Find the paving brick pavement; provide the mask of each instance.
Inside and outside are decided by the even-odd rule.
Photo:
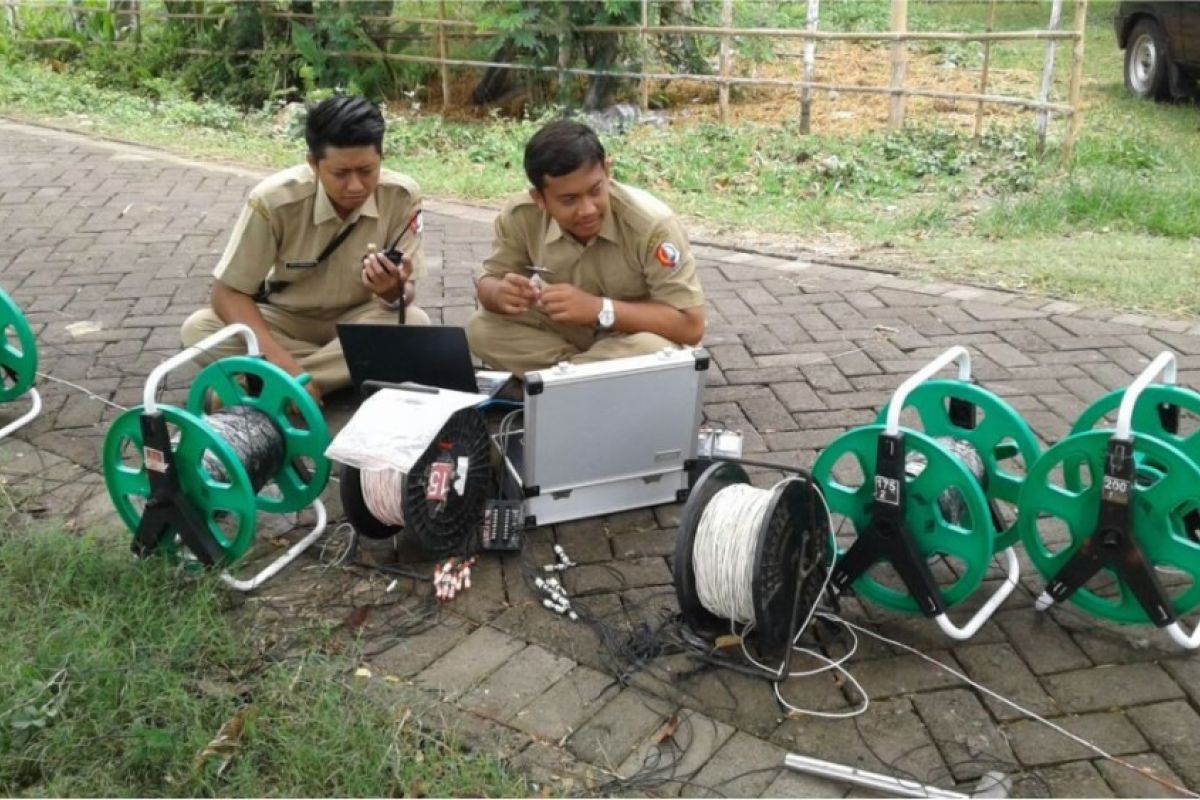
[[[1021,793],[1051,796],[1152,794],[1163,789],[893,646],[865,640],[850,666],[876,700],[858,721],[784,717],[767,682],[700,666],[680,654],[643,652],[636,671],[590,628],[545,613],[526,583],[522,569],[548,559],[552,543],[561,543],[582,562],[566,579],[591,617],[613,620],[613,629],[657,626],[677,610],[669,579],[678,507],[663,507],[532,531],[524,558],[488,558],[478,569],[474,588],[430,623],[397,637],[380,575],[360,570],[329,570],[305,559],[243,605],[257,626],[286,625],[307,597],[337,597],[309,611],[338,620],[352,603],[377,604],[362,630],[378,644],[367,659],[382,696],[413,711],[423,726],[456,731],[461,741],[499,754],[551,791],[702,795],[823,796],[846,793],[845,787],[782,771],[781,756],[788,749],[966,787],[986,768],[1022,772]],[[236,167],[189,162],[163,153],[0,121],[0,284],[21,304],[38,338],[45,409],[36,422],[0,446],[0,489],[32,515],[62,514],[72,526],[117,526],[99,471],[98,443],[120,407],[138,403],[148,370],[178,349],[178,324],[207,296],[208,276],[256,173]],[[745,431],[748,453],[805,467],[843,429],[867,422],[905,376],[949,345],[968,344],[979,381],[1018,407],[1044,443],[1058,440],[1088,401],[1128,380],[1163,348],[1178,353],[1182,382],[1200,385],[1200,324],[1124,315],[1074,304],[698,243],[694,250],[710,301],[707,343],[713,356],[705,402],[706,417]],[[1099,625],[1066,608],[1040,616],[1020,591],[973,641],[955,645],[922,620],[893,615],[850,600],[846,616],[921,649],[1117,755],[1200,791],[1200,677],[1194,658],[1177,651],[1156,630]],[[462,324],[473,309],[469,273],[488,251],[492,210],[431,200],[425,234],[431,271],[418,296],[436,323]],[[846,697],[824,676],[785,684],[788,699],[820,709],[842,708]],[[187,375],[171,380],[164,397],[179,401]],[[640,770],[642,781],[622,785],[615,777]],[[391,551],[376,546],[367,556],[383,560]],[[681,769],[659,768],[678,756]]]

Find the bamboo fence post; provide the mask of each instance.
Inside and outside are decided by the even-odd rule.
[[[719,86],[719,119],[722,124],[729,122],[729,105],[730,85],[728,81],[730,64],[730,37],[726,34],[721,37],[719,56],[719,69],[722,80]],[[726,28],[732,27],[733,15],[733,0],[723,0],[722,9],[722,25]]]
[[[558,52],[557,67],[560,110],[565,113],[568,98],[567,69],[569,65],[568,46],[568,18],[565,5],[560,6],[558,40]]]
[[[905,114],[905,97],[903,90],[906,72],[907,54],[907,43],[903,40],[897,40],[892,43],[890,55],[891,75],[890,85],[891,93],[888,121],[889,129],[898,130],[903,127]],[[891,27],[893,32],[902,33],[907,31],[907,0],[891,0]]]
[[[641,0],[641,30],[639,34],[639,43],[642,62],[642,68],[643,76],[640,81],[640,109],[644,112],[648,110],[649,98],[649,80],[644,76],[649,59],[649,54],[647,30],[649,18],[649,0]]]
[[[979,90],[979,94],[983,95],[987,93],[990,65],[991,42],[986,40],[983,44],[983,56]],[[973,137],[977,143],[981,137],[985,105],[981,100],[977,105],[974,124]],[[994,27],[996,11],[996,0],[989,0],[985,31],[990,34]]]
[[[803,56],[803,80],[805,84],[812,83],[815,69],[815,58],[816,40],[808,37],[805,41]],[[800,130],[802,134],[809,134],[811,127],[811,120],[812,88],[806,85],[802,90],[801,99]],[[820,0],[807,0],[805,29],[809,32],[815,31],[818,25]]]
[[[1048,102],[1052,89],[1056,39],[1047,40],[1039,100],[1044,103]],[[1038,113],[1036,120],[1037,150],[1039,156],[1044,154],[1049,117],[1048,110],[1042,108]],[[1048,30],[1058,31],[1062,7],[1062,0],[1053,0]]]
[[[446,62],[448,58],[448,48],[446,34],[446,27],[444,23],[446,19],[446,11],[445,0],[438,0],[438,41],[439,55],[442,62],[440,69],[443,98],[443,111],[449,110],[451,99],[451,92],[449,66]]]
[[[1078,37],[1073,44],[1072,55],[1072,69],[1069,90],[1069,101],[1072,111],[1063,145],[1062,156],[1064,163],[1070,165],[1075,141],[1081,121],[1081,89],[1085,41],[1087,6],[1087,0],[1075,0],[1075,12],[1074,29]]]

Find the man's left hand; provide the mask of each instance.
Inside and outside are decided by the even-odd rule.
[[[381,253],[375,252],[363,258],[362,281],[364,285],[379,297],[388,302],[396,302],[404,292],[406,303],[411,301],[404,286],[412,274],[412,263],[408,256],[403,256],[401,264],[395,265]]]
[[[555,322],[585,326],[595,326],[602,306],[601,299],[570,284],[555,283],[546,285],[541,291],[540,304],[550,318]]]

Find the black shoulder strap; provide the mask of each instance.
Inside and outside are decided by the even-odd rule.
[[[350,235],[360,222],[363,217],[359,216],[356,220],[346,227],[332,240],[326,246],[317,257],[314,269],[324,263]],[[291,282],[285,281],[264,281],[258,292],[253,296],[256,303],[265,303],[271,293],[280,291]]]
[[[344,242],[357,226],[363,217],[359,216],[355,221],[348,226],[331,241],[323,250],[319,255],[317,259],[318,266],[322,263]]]

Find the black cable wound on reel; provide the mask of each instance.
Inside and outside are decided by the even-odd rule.
[[[205,417],[205,424],[222,439],[229,443],[250,478],[253,490],[256,495],[282,467],[285,454],[283,435],[278,425],[267,414],[248,406],[237,405],[222,409]],[[203,460],[203,468],[217,481],[229,481],[224,468],[212,453],[206,451]]]

